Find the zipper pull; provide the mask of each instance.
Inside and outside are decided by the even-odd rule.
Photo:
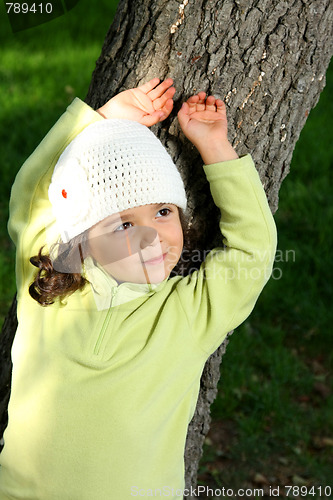
[[[112,307],[114,299],[117,293],[117,289],[115,286],[113,289],[112,287],[111,296],[110,307]]]

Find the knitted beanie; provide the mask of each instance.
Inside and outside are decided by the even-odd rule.
[[[183,182],[176,166],[158,138],[145,126],[134,121],[113,119],[104,119],[88,126],[70,143],[61,155],[55,167],[49,189],[49,198],[64,243],[111,215],[127,209],[147,204],[164,203],[172,203],[185,210],[186,206],[186,197]]]

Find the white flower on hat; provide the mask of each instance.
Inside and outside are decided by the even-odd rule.
[[[60,227],[67,227],[69,231],[76,226],[77,223],[84,220],[90,211],[90,192],[86,171],[82,168],[78,159],[71,158],[70,164],[60,166],[55,172],[50,185],[48,194],[52,205],[54,214],[56,215],[57,221]]]

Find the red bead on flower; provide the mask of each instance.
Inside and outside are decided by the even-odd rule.
[[[62,196],[65,198],[67,198],[67,193],[65,189],[63,189],[62,192]]]

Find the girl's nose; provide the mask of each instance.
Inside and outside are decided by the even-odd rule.
[[[156,245],[159,241],[158,233],[157,232],[154,228],[147,226],[137,226],[137,236],[139,241],[140,249],[144,249],[148,246],[152,246]]]

